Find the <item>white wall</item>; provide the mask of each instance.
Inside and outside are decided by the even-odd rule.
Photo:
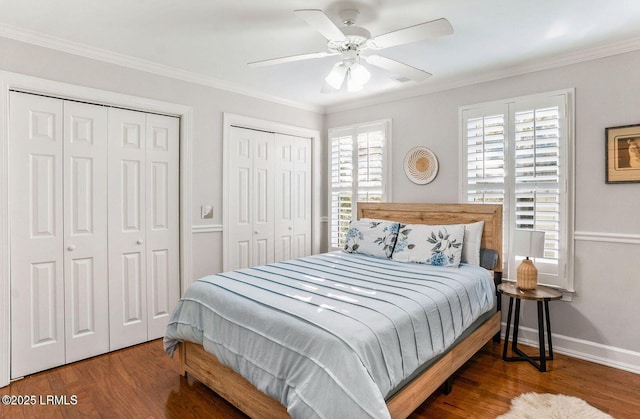
[[[317,113],[196,84],[85,58],[0,37],[0,70],[140,97],[186,105],[193,108],[192,172],[193,176],[193,222],[195,226],[221,226],[222,220],[222,112],[228,112],[324,132],[323,115]],[[220,272],[222,268],[222,230],[213,228],[193,235],[193,273],[195,278],[208,274]],[[214,205],[214,219],[200,219],[200,205]]]
[[[11,40],[0,38],[0,70],[190,106],[194,109],[193,156],[193,219],[196,226],[221,225],[222,193],[222,112],[229,112],[326,132],[324,128],[393,117],[393,199],[398,202],[456,202],[458,194],[458,106],[572,87],[576,88],[576,291],[573,302],[552,302],[551,311],[555,349],[640,372],[640,324],[637,320],[640,293],[640,184],[604,185],[604,127],[640,123],[640,75],[640,51],[535,73],[322,116],[317,113],[88,59]],[[404,175],[402,161],[406,152],[415,145],[427,145],[439,158],[440,172],[433,183],[423,186],[414,185]],[[196,277],[221,270],[221,233],[214,230],[193,235],[193,272]],[[199,220],[199,207],[204,204],[213,204],[215,213],[213,220]],[[535,326],[535,313],[525,304],[524,325]],[[630,244],[619,238],[616,233],[632,234]],[[597,240],[591,232],[605,233],[603,242]],[[326,192],[319,195],[324,202]]]
[[[397,202],[456,202],[458,198],[458,110],[460,106],[574,87],[576,91],[576,232],[575,295],[572,302],[552,302],[550,306],[555,348],[578,356],[640,372],[640,325],[638,321],[640,294],[640,183],[605,185],[605,127],[640,123],[640,51],[563,67],[396,101],[328,114],[326,120],[327,128],[358,122],[392,117],[393,121],[393,199]],[[407,151],[418,144],[432,149],[439,159],[440,171],[434,182],[424,186],[413,185],[404,175],[402,161]],[[525,304],[523,318],[525,327],[536,328],[535,304]],[[622,238],[616,234],[630,234]],[[606,234],[601,237],[593,232]]]

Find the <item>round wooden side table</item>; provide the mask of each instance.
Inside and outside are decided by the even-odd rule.
[[[554,300],[562,299],[562,293],[556,289],[545,286],[538,285],[537,288],[530,290],[521,290],[513,283],[503,283],[498,285],[498,291],[509,298],[509,307],[507,319],[505,340],[503,351],[503,360],[508,361],[527,361],[542,372],[546,372],[546,360],[553,360],[552,338],[550,324],[549,309],[548,302]],[[532,300],[537,302],[539,347],[539,356],[535,357],[529,356],[517,347],[520,310],[520,304],[521,300]],[[511,320],[514,300],[516,302],[514,323],[513,327],[512,350],[517,356],[507,356]],[[546,330],[548,349],[548,356],[545,350],[545,325]]]

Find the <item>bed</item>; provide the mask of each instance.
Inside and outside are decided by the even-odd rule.
[[[175,312],[165,337],[165,348],[170,355],[177,349],[182,373],[191,375],[250,416],[258,418],[286,418],[292,411],[294,416],[406,417],[421,404],[460,367],[500,331],[500,314],[496,311],[495,284],[501,278],[502,210],[501,205],[358,203],[357,219],[392,220],[407,224],[452,225],[484,221],[481,248],[497,250],[498,260],[493,276],[479,267],[462,264],[459,270],[393,261],[385,262],[364,256],[335,252],[200,279],[195,287],[217,289],[212,301],[197,301],[188,290],[181,301],[182,310],[196,320],[183,321]],[[423,288],[433,288],[437,294],[451,287],[459,306],[422,292]],[[309,329],[323,330],[338,322],[341,331],[333,331],[317,341]],[[204,326],[211,311],[217,332],[227,340],[221,341]],[[412,311],[409,306],[421,307],[419,299],[435,300],[435,308]],[[302,318],[297,310],[309,303],[313,299],[314,309]],[[385,327],[384,323],[410,325],[409,329]],[[260,346],[246,343],[249,335],[258,337]],[[327,281],[340,288],[326,291]],[[297,319],[294,323],[284,322],[283,317]],[[242,327],[230,329],[231,324],[242,323]],[[378,342],[370,345],[371,335]],[[478,301],[468,306],[465,300]],[[443,323],[436,326],[435,317]]]

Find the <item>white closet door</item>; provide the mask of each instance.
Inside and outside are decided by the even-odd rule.
[[[312,211],[311,206],[312,199],[311,194],[311,139],[305,138],[296,138],[292,148],[293,160],[292,212],[294,236],[293,241],[293,258],[297,258],[310,255],[311,253],[311,227],[312,223],[311,216]]]
[[[63,159],[62,111],[64,106],[61,100],[10,92],[10,159],[11,264],[11,326],[12,330],[11,351],[11,377],[15,378],[63,364],[65,360],[64,313],[62,177]]]
[[[244,128],[232,127],[230,139],[230,169],[228,185],[230,184],[228,212],[225,216],[229,221],[230,231],[228,235],[228,254],[226,270],[239,269],[274,262],[274,234],[273,230],[274,212],[273,192],[274,188],[274,153],[273,134]]]
[[[253,238],[252,219],[252,186],[253,180],[252,176],[253,170],[253,131],[247,129],[232,127],[230,134],[230,170],[228,184],[230,188],[228,195],[225,199],[229,199],[228,214],[224,214],[231,231],[225,233],[228,238],[228,245],[224,250],[228,255],[225,270],[231,270],[245,268],[252,266],[252,242]]]
[[[179,210],[179,118],[148,114],[146,118],[147,149],[146,158],[146,176],[147,180],[146,203],[146,256],[148,265],[147,280],[148,340],[159,338],[163,336],[170,316],[179,297]]]
[[[108,184],[109,202],[108,230],[109,250],[109,293],[110,315],[110,351],[145,341],[147,337],[147,295],[145,237],[146,216],[145,209],[146,194],[145,185],[146,124],[144,113],[132,111],[110,108],[108,112],[109,174]]]
[[[253,255],[251,266],[263,265],[274,262],[274,177],[275,159],[274,134],[260,131],[253,131],[253,187],[251,199],[253,238]]]
[[[107,108],[100,106],[64,101],[64,250],[66,363],[69,363],[109,351],[109,322],[107,244]]]
[[[295,173],[294,158],[294,146],[296,138],[287,135],[275,134],[275,151],[276,165],[274,170],[275,176],[274,194],[275,198],[274,207],[275,220],[274,224],[275,228],[274,232],[275,260],[277,262],[294,258],[294,232],[293,209],[295,191],[293,186]]]
[[[277,261],[302,257],[311,254],[311,143],[310,139],[280,134],[276,134],[275,195],[275,257]]]

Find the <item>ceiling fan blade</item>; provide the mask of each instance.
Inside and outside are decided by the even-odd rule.
[[[427,72],[400,62],[378,55],[371,55],[365,57],[361,56],[361,58],[365,58],[368,63],[398,75],[406,77],[417,82],[425,80],[432,75]]]
[[[375,37],[372,41],[372,47],[381,49],[423,40],[452,34],[454,32],[453,28],[447,19],[439,19],[412,26]]]
[[[248,63],[248,66],[253,67],[259,67],[292,62],[310,59],[321,58],[329,56],[339,55],[337,53],[321,52],[315,52],[317,53],[312,53],[296,55],[277,58],[258,61]]]
[[[326,15],[323,11],[315,9],[302,9],[293,11],[308,24],[324,36],[328,41],[346,41],[346,37],[341,31]]]

